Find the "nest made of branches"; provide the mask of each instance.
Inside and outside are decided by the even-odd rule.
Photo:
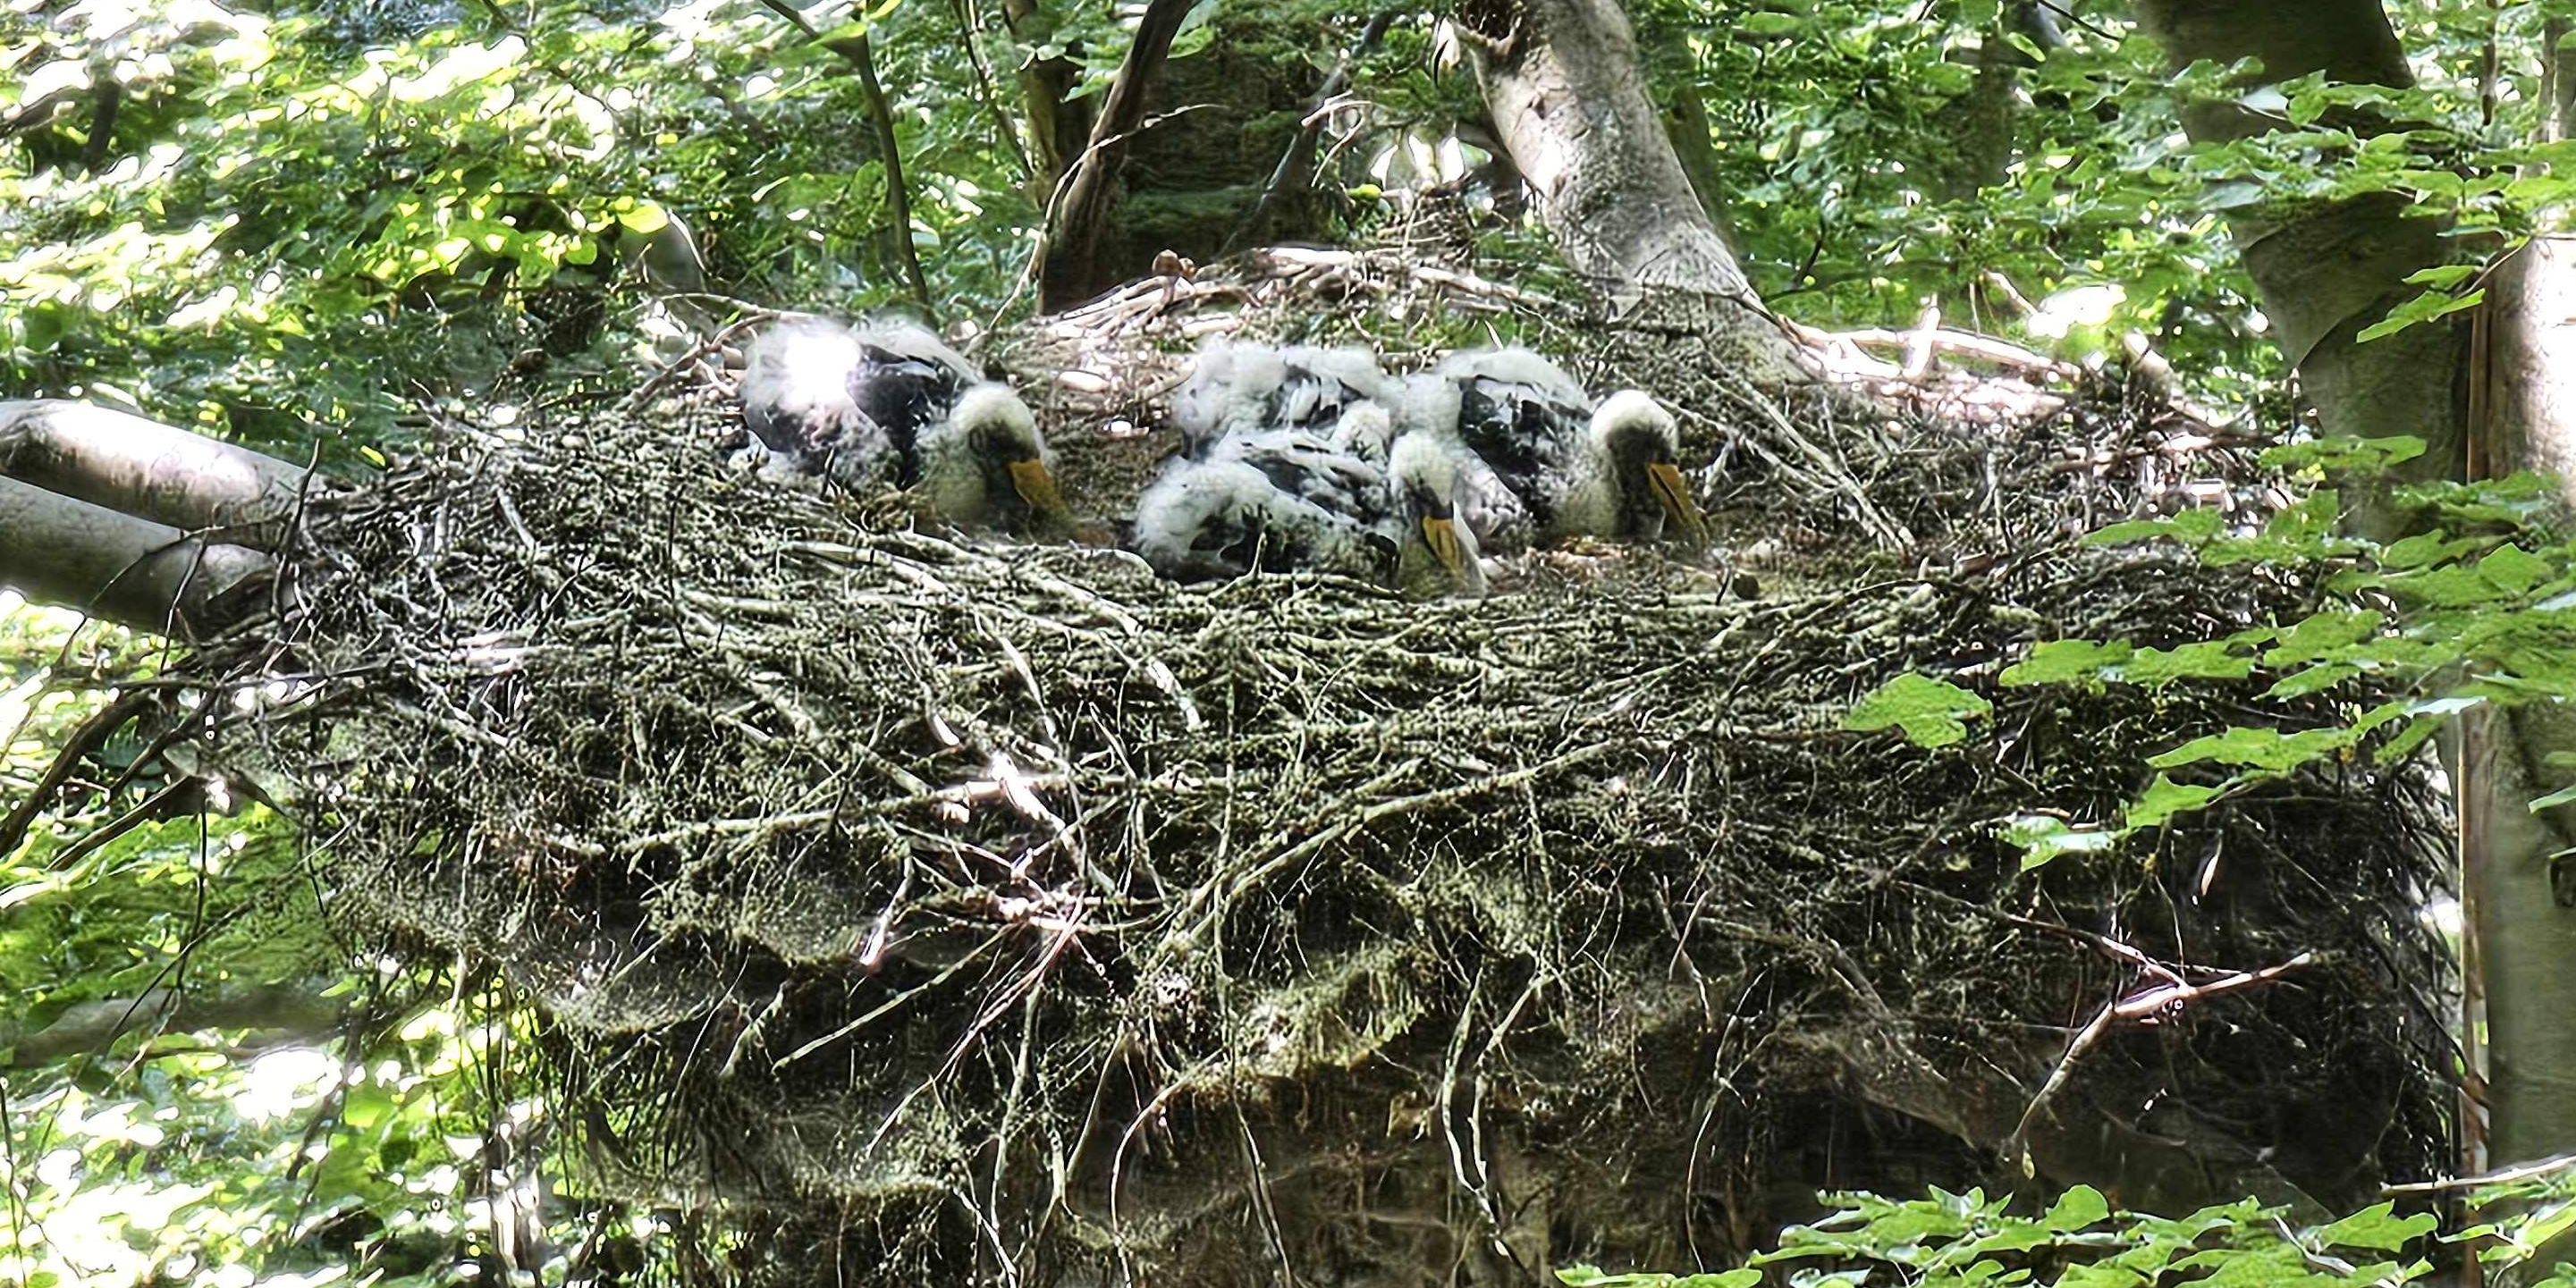
[[[1872,393],[1758,390],[1670,335],[1629,332],[1474,276],[1386,257],[1298,254],[1132,291],[994,346],[1034,380],[1074,497],[1112,514],[1159,449],[1158,402],[1204,333],[1367,335],[1400,365],[1428,352],[1422,319],[1487,308],[1599,376],[1642,380],[1682,409],[1726,543],[1698,561],[1590,549],[1531,557],[1486,600],[1423,602],[1312,575],[1177,588],[1115,549],[1025,546],[942,531],[893,499],[800,492],[719,463],[732,409],[714,384],[564,405],[520,425],[449,423],[421,454],[311,510],[289,611],[205,649],[190,666],[257,709],[222,734],[226,754],[289,788],[337,902],[386,944],[498,963],[543,1006],[556,1122],[578,1124],[595,1182],[670,1202],[728,1196],[838,1276],[872,1282],[1415,1282],[1516,1282],[1581,1258],[1676,1267],[1755,1243],[1820,1187],[2120,1180],[2140,1206],[2258,1193],[2337,1204],[2435,1166],[2446,1130],[2439,946],[2412,911],[2442,880],[2421,776],[2358,759],[2232,799],[2128,852],[2024,873],[1994,827],[2013,815],[2113,818],[2153,752],[2249,719],[2331,721],[2330,708],[2256,711],[2240,690],[1999,690],[1994,676],[2032,642],[2066,633],[2164,646],[2303,615],[2321,596],[2298,572],[2083,545],[2093,524],[2188,503],[2263,512],[2271,485],[2220,430],[2059,371],[1875,373]],[[1976,738],[1937,752],[1840,727],[1856,698],[1909,669],[1985,690],[1997,706]],[[2200,982],[2306,955],[2304,967],[2068,1052],[2088,1016],[2162,970]]]

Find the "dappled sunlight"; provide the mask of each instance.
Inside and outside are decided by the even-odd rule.
[[[338,1079],[342,1063],[328,1052],[305,1048],[288,1048],[259,1054],[244,1067],[241,1089],[234,1093],[230,1102],[234,1113],[249,1123],[266,1123],[313,1107]]]

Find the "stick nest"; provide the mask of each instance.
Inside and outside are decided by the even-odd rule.
[[[664,381],[665,401],[578,400],[521,426],[448,424],[421,455],[313,510],[291,610],[208,649],[194,665],[266,703],[225,735],[230,755],[290,784],[338,904],[390,945],[497,962],[542,1005],[546,1083],[599,1183],[673,1203],[726,1196],[750,1237],[805,1250],[772,1268],[875,1282],[1238,1282],[1520,1278],[1580,1260],[1679,1266],[1757,1241],[1828,1187],[2122,1177],[2138,1206],[2258,1193],[2337,1204],[2435,1166],[2446,1131],[2436,945],[2413,910],[2441,881],[2421,775],[2355,762],[2231,801],[2129,852],[2022,873],[1994,825],[2037,810],[2101,821],[2142,784],[2143,757],[2235,723],[2283,718],[2239,687],[2089,693],[1995,687],[1999,667],[2061,633],[2169,645],[2303,614],[2320,593],[2294,573],[2083,546],[2086,527],[2191,502],[2261,516],[2270,486],[2220,432],[2107,383],[2068,389],[2053,372],[1876,373],[1872,394],[1754,391],[1679,335],[1633,330],[1464,274],[1380,257],[1294,253],[1198,281],[1149,283],[1085,312],[998,337],[1091,505],[1112,513],[1164,444],[1149,428],[1196,335],[1361,334],[1405,365],[1484,317],[1681,406],[1727,545],[1695,565],[1601,550],[1535,556],[1486,601],[1420,603],[1313,576],[1175,588],[1116,550],[1024,547],[945,534],[890,500],[800,493],[717,463],[730,406],[716,384]],[[1840,726],[1857,698],[1907,669],[1981,689],[1997,704],[1966,744],[1933,752]],[[2194,981],[2318,954],[2298,971],[2067,1050],[2095,1010],[2153,982],[2131,951]]]

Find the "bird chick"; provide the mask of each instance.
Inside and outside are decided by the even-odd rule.
[[[1400,437],[1424,436],[1441,445],[1458,477],[1456,504],[1458,518],[1468,525],[1484,553],[1514,555],[1530,547],[1535,528],[1528,508],[1508,481],[1461,437],[1462,396],[1458,384],[1434,374],[1420,374],[1404,378],[1397,393],[1393,414],[1393,433]]]
[[[1632,540],[1673,539],[1695,549],[1707,544],[1708,527],[1678,462],[1677,420],[1645,391],[1630,389],[1613,393],[1591,414],[1586,441],[1593,468],[1581,473],[1563,509],[1569,528]]]
[[[1396,585],[1407,594],[1422,595],[1458,594],[1480,597],[1488,587],[1481,561],[1478,534],[1461,513],[1466,486],[1462,464],[1463,449],[1430,433],[1417,432],[1398,437],[1389,452],[1388,483],[1397,529]]]
[[[1197,457],[1228,435],[1284,428],[1327,431],[1351,405],[1388,394],[1394,385],[1365,348],[1280,347],[1251,343],[1214,340],[1200,348],[1192,374],[1174,394],[1172,421],[1182,432],[1182,454]]]
[[[742,393],[746,426],[766,457],[766,468],[775,473],[821,475],[836,457],[846,454],[853,462],[882,459],[892,449],[884,431],[862,412],[850,392],[850,377],[865,360],[858,337],[847,328],[817,319],[791,319],[763,331],[749,344]]]
[[[1667,534],[1695,544],[1705,541],[1707,527],[1679,467],[1677,422],[1645,392],[1625,389],[1595,408],[1578,383],[1548,359],[1526,349],[1509,348],[1453,353],[1438,366],[1437,374],[1456,385],[1460,394],[1458,438],[1493,468],[1526,507],[1540,540],[1586,535],[1625,540],[1652,540]]]
[[[855,328],[817,319],[797,319],[774,327],[753,340],[743,387],[746,425],[769,454],[769,472],[827,477],[847,487],[885,485],[914,490],[938,515],[960,524],[1001,526],[1026,535],[1057,535],[1072,523],[1052,476],[1052,458],[1030,410],[1006,385],[984,381],[972,364],[925,329],[906,322],[877,322]]]
[[[1373,517],[1347,511],[1318,499],[1341,495],[1341,485],[1318,483],[1293,474],[1295,456],[1263,456],[1268,468],[1241,457],[1211,460],[1173,459],[1139,500],[1129,544],[1160,574],[1181,582],[1227,579],[1255,571],[1282,572],[1309,569],[1381,581],[1394,563],[1393,544]]]
[[[1052,455],[1028,406],[1005,384],[986,382],[967,387],[945,419],[934,424],[923,434],[920,491],[936,512],[957,522],[995,526],[1024,535],[1054,537],[1068,534],[1074,525],[1055,481]]]

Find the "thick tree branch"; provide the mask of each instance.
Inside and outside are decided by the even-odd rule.
[[[204,541],[179,528],[153,522],[11,478],[0,478],[0,583],[35,601],[71,608],[132,628],[187,639],[216,630],[255,604],[273,564],[270,556],[254,548]]]
[[[105,1054],[121,1037],[134,1032],[185,1032],[206,1029],[246,1029],[277,1033],[290,1038],[321,1041],[336,1033],[345,1017],[343,1003],[324,996],[328,981],[304,981],[257,988],[232,987],[194,993],[159,987],[135,998],[111,998],[73,1005],[47,1024],[25,1033],[0,1030],[0,1047],[12,1051],[1,1067],[30,1067],[80,1054]]]
[[[1195,0],[1150,0],[1122,65],[1106,95],[1085,150],[1073,168],[1050,223],[1040,254],[1040,309],[1057,312],[1101,290],[1097,252],[1117,178],[1126,156],[1128,139],[1143,122],[1151,86]]]
[[[1480,83],[1502,140],[1571,268],[1589,278],[1619,314],[1701,334],[1718,345],[1718,356],[1761,382],[1803,379],[1797,353],[1767,312],[1707,213],[1645,88],[1636,38],[1617,0],[1520,0],[1462,7],[1456,20],[1474,50]]]
[[[64,400],[0,401],[0,476],[171,528],[220,529],[233,544],[275,550],[308,479],[300,466],[127,413]]]
[[[851,40],[830,42],[832,47],[855,65],[867,102],[886,176],[888,218],[893,227],[898,262],[909,288],[927,319],[937,316],[912,236],[909,193],[891,108],[875,69],[870,39],[864,31]]]
[[[1074,159],[1079,156],[1088,133],[1088,100],[1068,98],[1079,77],[1079,64],[1070,55],[1076,46],[1068,46],[1066,52],[1049,57],[1030,57],[1021,65],[1020,76],[1037,180],[1035,195],[1040,198],[1053,191]],[[1003,0],[1002,15],[1006,31],[1017,44],[1033,50],[1049,43],[1048,14],[1036,0]]]
[[[2413,434],[2432,440],[2433,449],[2408,468],[2425,477],[2458,477],[2463,461],[2458,399],[2465,376],[2465,329],[2446,322],[2420,325],[2364,346],[2357,334],[2420,290],[2403,280],[2418,270],[2450,261],[2449,221],[2415,215],[2403,194],[2369,193],[2346,201],[2233,211],[2229,222],[2283,354],[2299,368],[2306,394],[2331,434]],[[2402,87],[2412,84],[2412,71],[2379,0],[2319,0],[2249,6],[2230,0],[2147,0],[2138,15],[2178,67],[2204,58],[2223,65],[2251,56],[2262,64],[2259,80],[2274,83],[2317,71],[2339,82]],[[2289,124],[2228,99],[2190,104],[2184,122],[2197,140],[2225,141],[2266,134]],[[2388,128],[2386,121],[2347,121],[2364,133]]]

